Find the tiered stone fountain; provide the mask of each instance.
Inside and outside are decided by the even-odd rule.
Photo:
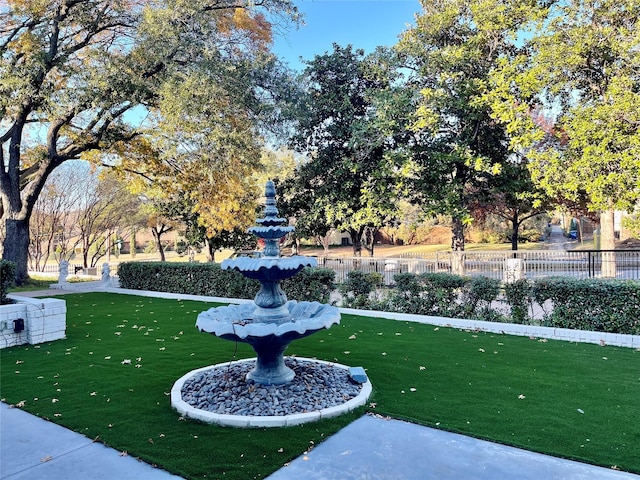
[[[311,403],[292,401],[291,396],[304,394],[304,389],[298,388],[286,389],[294,381],[295,371],[285,364],[284,351],[292,341],[310,335],[340,322],[340,311],[335,307],[317,302],[305,302],[289,301],[280,286],[282,280],[293,277],[305,267],[317,265],[315,258],[302,256],[280,257],[279,240],[295,228],[284,225],[288,220],[279,217],[275,199],[276,194],[273,182],[268,181],[265,190],[266,203],[264,216],[248,231],[266,242],[263,256],[258,258],[243,257],[226,260],[221,264],[223,269],[239,271],[242,275],[260,281],[261,287],[252,303],[215,307],[199,314],[196,325],[199,330],[227,340],[245,342],[252,346],[257,355],[254,365],[241,381],[235,379],[233,385],[226,380],[220,380],[219,372],[243,361],[211,366],[188,373],[175,383],[171,394],[173,407],[183,414],[206,422],[237,426],[279,426],[303,423],[349,411],[365,403],[371,391],[371,385],[367,379],[349,377],[349,367],[310,359],[297,359],[296,369],[304,373],[308,385],[310,372],[330,373],[328,377],[321,380],[322,384],[342,382],[346,392],[339,394],[340,402],[330,402],[328,407],[315,410]],[[275,416],[268,408],[261,414],[264,402],[252,409],[253,415],[219,413],[221,409],[215,404],[226,398],[225,404],[233,406],[235,397],[245,403],[256,403],[255,395],[245,395],[255,391],[256,386],[261,386],[264,395],[278,403],[283,393],[288,396],[286,404],[300,403],[305,407],[282,412]]]

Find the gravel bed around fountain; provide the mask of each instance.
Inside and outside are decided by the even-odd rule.
[[[171,405],[184,416],[205,422],[238,427],[267,427],[290,426],[336,416],[354,409],[366,402],[371,392],[371,385],[368,380],[363,384],[356,383],[349,377],[349,367],[339,364],[298,357],[285,357],[285,364],[297,374],[290,383],[283,385],[261,385],[244,378],[255,364],[255,358],[206,367],[190,372],[176,382],[171,391]]]

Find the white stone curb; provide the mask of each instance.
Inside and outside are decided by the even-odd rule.
[[[233,362],[227,362],[197,369],[189,372],[176,381],[171,390],[171,406],[185,417],[212,424],[242,428],[281,427],[298,425],[315,421],[325,418],[331,418],[351,411],[365,404],[372,392],[372,386],[369,380],[363,384],[360,393],[355,397],[341,405],[309,412],[278,416],[245,416],[214,413],[195,408],[182,400],[181,391],[184,384],[187,380],[198,373],[212,369],[255,360],[254,357]],[[341,364],[303,357],[294,357],[297,359],[342,368],[348,371],[349,367]]]

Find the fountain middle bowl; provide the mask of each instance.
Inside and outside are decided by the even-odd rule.
[[[249,338],[276,336],[301,336],[340,323],[340,313],[336,307],[316,302],[298,302],[292,299],[284,305],[289,313],[290,321],[283,322],[254,321],[255,303],[249,303],[216,307],[200,313],[197,318],[196,326],[200,331],[210,333],[220,337],[224,337],[245,341]]]

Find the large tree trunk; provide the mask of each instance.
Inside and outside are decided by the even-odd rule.
[[[511,248],[513,251],[517,251],[518,249],[519,230],[520,224],[519,220],[517,215],[514,215],[511,219],[512,225]]]
[[[361,256],[362,252],[361,232],[354,229],[350,229],[349,232],[353,247],[353,256],[357,257]]]
[[[374,250],[375,236],[378,230],[378,229],[371,227],[366,227],[364,231],[365,243],[364,241],[363,246],[368,252],[370,257],[374,257]]]
[[[465,270],[464,261],[464,249],[465,245],[464,234],[464,226],[462,219],[454,217],[452,221],[452,246],[451,244],[452,252],[452,258],[451,273],[458,275],[464,275]]]
[[[465,247],[464,229],[464,225],[461,218],[454,217],[452,220],[452,224],[451,228],[452,232],[452,242],[451,247],[452,251],[464,251]]]
[[[28,257],[29,235],[29,224],[28,220],[22,220],[6,219],[4,224],[5,236],[2,247],[2,258],[10,261],[16,263],[16,275],[15,280],[17,285],[20,285],[28,279]]]
[[[204,240],[205,242],[205,247],[207,251],[207,261],[213,263],[215,263],[215,251],[216,249],[214,245],[207,236]]]
[[[164,249],[162,245],[161,239],[161,235],[164,233],[163,228],[157,229],[159,228],[153,227],[151,229],[154,240],[155,241],[157,250],[160,256],[160,261],[166,261]]]
[[[614,217],[614,212],[612,209],[601,212],[600,217],[601,241],[601,250],[606,250],[602,252],[602,265],[601,269],[603,277],[616,278],[616,272],[615,253],[605,251],[607,250],[615,250]]]

